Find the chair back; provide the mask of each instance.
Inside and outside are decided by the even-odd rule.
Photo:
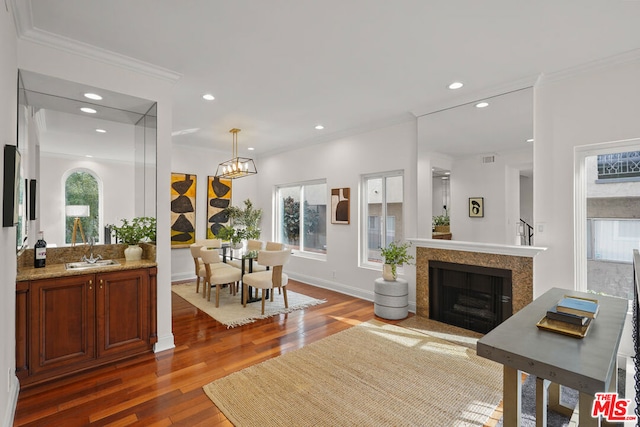
[[[202,260],[205,265],[210,264],[216,263],[220,262],[219,251],[216,249],[210,249],[206,247],[202,247],[200,251],[200,256]]]
[[[221,248],[222,246],[222,240],[220,239],[197,239],[195,243],[208,248]]]
[[[199,243],[194,243],[190,245],[191,254],[194,259],[197,259],[200,255],[200,251],[203,245]]]
[[[251,240],[251,239],[247,241],[247,250],[249,251],[262,250],[263,248],[263,242],[259,240]]]
[[[265,249],[268,251],[280,251],[285,249],[285,245],[283,243],[275,242],[267,242],[266,245]]]
[[[264,250],[259,252],[257,261],[262,265],[267,266],[282,266],[288,262],[290,255],[290,250],[281,250],[275,251],[271,250]]]

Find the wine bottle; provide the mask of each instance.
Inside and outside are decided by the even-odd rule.
[[[38,239],[34,247],[34,268],[40,268],[45,267],[46,259],[46,242],[43,237],[43,233],[41,230],[38,234]]]

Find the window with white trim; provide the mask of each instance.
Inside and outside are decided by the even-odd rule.
[[[325,180],[277,186],[276,191],[276,240],[299,252],[322,257],[326,256],[327,189]]]
[[[362,177],[363,202],[361,223],[365,229],[361,232],[362,245],[361,263],[365,265],[378,266],[384,261],[380,253],[380,248],[388,246],[391,242],[404,240],[403,223],[403,170],[383,173],[366,175]]]

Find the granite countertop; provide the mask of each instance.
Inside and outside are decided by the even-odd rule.
[[[143,259],[139,261],[127,261],[123,258],[119,259],[115,259],[120,265],[113,265],[89,268],[87,269],[67,270],[64,263],[52,264],[47,264],[44,268],[22,267],[18,272],[16,278],[16,282],[71,276],[128,270],[140,268],[144,268],[157,266],[156,262],[151,260]]]

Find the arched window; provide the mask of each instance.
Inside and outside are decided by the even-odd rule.
[[[99,242],[101,233],[99,232],[100,222],[99,214],[100,212],[100,197],[99,184],[97,178],[90,171],[78,170],[69,174],[65,181],[65,204],[67,215],[65,221],[65,242],[73,244],[83,241],[80,231],[76,225],[76,241],[72,242],[75,218],[79,218],[82,229],[87,241],[90,237],[94,237],[96,242]]]

